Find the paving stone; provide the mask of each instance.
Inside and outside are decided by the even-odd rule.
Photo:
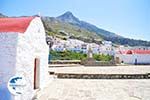
[[[45,96],[45,99],[37,99],[40,100],[150,100],[150,79],[124,79],[126,80],[119,79],[88,79],[59,79],[55,78],[57,79],[53,79],[49,85],[42,91],[41,92],[41,98],[44,98]],[[76,67],[68,68],[70,67],[64,68],[51,68],[48,70],[52,70],[57,72],[76,73],[130,73],[128,74],[133,73],[139,74],[144,73],[150,73],[150,66],[119,66],[115,67],[85,67]]]
[[[49,95],[49,99],[47,100],[150,100],[150,80],[89,80],[85,80],[81,79],[77,80],[71,79],[58,79],[56,80],[50,84],[49,85],[46,89],[46,91],[42,93],[44,97],[44,95]],[[42,99],[45,100],[47,99]]]
[[[50,98],[47,100],[58,100],[60,99],[54,98]]]

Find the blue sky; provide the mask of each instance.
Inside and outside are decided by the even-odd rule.
[[[0,3],[0,13],[10,16],[32,15],[38,14],[39,11],[43,16],[52,16],[54,17],[62,14],[67,11],[71,11],[74,15],[82,20],[89,22],[99,27],[116,33],[123,36],[136,39],[140,39],[149,40],[150,42],[150,0],[1,0]]]

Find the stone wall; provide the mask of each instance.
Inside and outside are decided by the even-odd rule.
[[[48,63],[51,64],[81,64],[81,61],[79,60],[52,60]]]
[[[113,61],[97,61],[92,58],[87,58],[89,59],[83,60],[82,59],[81,64],[85,66],[114,66],[115,64],[115,62]]]
[[[77,74],[63,73],[56,73],[54,74],[58,77],[56,78],[69,79],[150,79],[150,74]]]

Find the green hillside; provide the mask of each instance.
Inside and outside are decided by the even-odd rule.
[[[84,21],[79,20],[78,18],[74,16],[71,12],[67,12],[57,17],[43,17],[42,20],[44,24],[47,34],[52,35],[53,35],[64,38],[64,35],[66,35],[72,38],[78,39],[86,42],[90,42],[101,43],[102,40],[110,41],[115,44],[119,45],[134,46],[150,46],[150,41],[139,40],[127,38],[121,36],[109,31],[99,28],[94,25],[91,24]]]
[[[54,34],[52,35],[62,35],[67,34],[69,36],[80,37],[87,38],[91,39],[90,38],[102,40],[102,38],[100,36],[93,32],[91,32],[87,30],[77,26],[73,25],[72,24],[60,21],[55,18],[51,17],[43,17],[42,19],[44,23],[45,28],[48,34],[50,35]]]

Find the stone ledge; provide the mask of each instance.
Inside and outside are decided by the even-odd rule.
[[[81,61],[79,60],[52,60],[48,63],[51,64],[81,64]]]
[[[81,60],[81,65],[88,66],[116,66],[115,62],[113,60],[111,61],[97,61],[92,58],[87,58],[89,59]]]
[[[146,74],[78,74],[64,73],[56,73],[54,74],[58,77],[56,78],[65,79],[150,79],[150,73]]]

